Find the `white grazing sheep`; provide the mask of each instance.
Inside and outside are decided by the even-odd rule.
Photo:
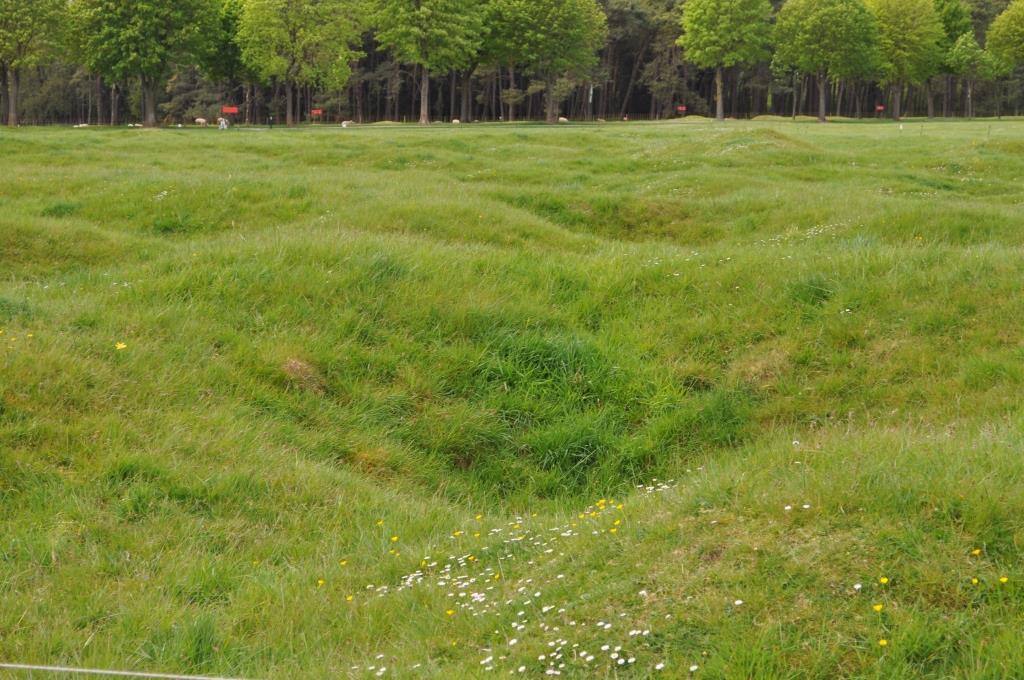
[[[342,124],[341,124],[343,128],[347,128],[355,124],[354,123],[354,122],[350,120],[347,120],[342,122]]]
[[[558,120],[559,123],[568,123],[569,121],[569,119],[565,117],[559,117]]]
[[[458,125],[462,122],[458,119],[454,119],[450,122],[454,125]]]
[[[196,118],[195,121],[195,125],[202,127],[207,127],[208,125],[208,121],[204,118]]]
[[[219,130],[224,130],[228,129],[229,125],[229,121],[225,118],[221,117],[218,117],[217,121]]]

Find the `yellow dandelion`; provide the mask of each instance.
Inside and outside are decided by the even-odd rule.
[[[467,559],[472,562],[472,561],[476,561],[476,557],[472,555],[470,555]]]
[[[473,535],[473,537],[478,538],[481,536],[480,532],[474,532]]]
[[[583,513],[579,513],[578,516],[579,519],[581,519],[585,518],[585,514]]]
[[[970,554],[973,556],[980,556],[982,551],[980,548],[976,548],[972,550]]]
[[[1004,584],[1008,583],[1009,579],[1007,576],[1002,576],[998,579],[1000,583]]]
[[[880,604],[874,604],[872,607],[875,612],[880,612],[884,609],[884,605],[879,603]]]
[[[463,533],[463,531],[459,530],[457,530],[452,533],[453,537],[457,537],[462,535]]]
[[[379,526],[383,526],[384,522],[384,520],[383,519],[379,519],[376,521],[376,525]]]
[[[478,514],[474,517],[478,521],[482,520],[483,516],[482,514]]]
[[[351,602],[354,600],[354,596],[350,594],[345,597],[345,599],[347,602]]]
[[[445,611],[448,616],[453,616],[456,612],[456,611],[452,609],[449,609]]]
[[[980,581],[979,580],[977,577],[972,577],[971,580],[972,585],[978,585]]]
[[[396,535],[392,536],[391,535],[390,541],[393,543],[397,542],[399,539],[400,538]]]
[[[117,342],[115,345],[115,350],[119,350],[117,351],[123,350],[127,348],[127,344],[123,342]]]
[[[888,640],[886,639],[880,639],[878,642],[879,646],[884,647],[888,645]]]
[[[343,559],[339,561],[339,565],[343,567],[348,565],[348,561],[347,559]]]
[[[616,519],[613,524],[615,526],[617,526],[621,524],[621,519]]]
[[[427,565],[427,561],[425,560],[421,560],[420,567],[426,567]]]
[[[617,527],[613,527],[609,529],[609,532],[615,534],[613,533],[617,533]]]
[[[501,575],[499,574],[495,574],[493,578],[494,581],[498,581],[501,579]]]
[[[883,585],[888,584],[889,582],[889,578],[885,576],[883,576],[879,578],[879,583]]]
[[[317,586],[320,587],[324,586],[326,582],[323,578],[319,578],[317,582]]]
[[[624,506],[622,505],[624,504],[620,503],[615,507],[619,510],[622,510]]]

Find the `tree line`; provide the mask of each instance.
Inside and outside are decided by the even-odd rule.
[[[294,123],[313,120],[497,120],[579,118],[668,117],[685,113],[733,116],[816,114],[822,121],[829,115],[962,115],[1018,113],[1024,103],[1024,0],[311,0],[0,0],[0,114],[4,123],[72,123],[113,124],[137,119],[149,127],[215,116],[225,104],[238,105],[240,121]]]

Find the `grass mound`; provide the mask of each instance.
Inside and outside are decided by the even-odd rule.
[[[650,125],[312,129],[272,131],[15,130],[0,133],[10,171],[0,195],[0,600],[0,660],[260,677],[470,677],[501,673],[592,675],[748,677],[1013,677],[1024,663],[1015,632],[1024,614],[1019,390],[1022,382],[1020,176],[1022,134],[1016,123],[799,125],[772,121],[719,125],[691,119]]]

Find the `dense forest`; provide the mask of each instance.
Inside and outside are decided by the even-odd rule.
[[[235,122],[260,123],[489,120],[662,118],[695,114],[742,118],[766,114],[864,117],[1019,115],[1024,103],[1024,0],[520,0],[0,0],[0,115],[5,124],[176,124],[220,116],[225,106],[237,107]]]

